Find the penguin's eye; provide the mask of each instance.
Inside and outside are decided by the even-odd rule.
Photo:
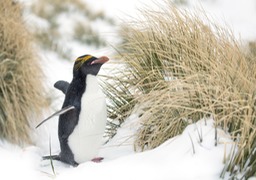
[[[88,64],[91,65],[95,64],[95,61],[92,61]]]

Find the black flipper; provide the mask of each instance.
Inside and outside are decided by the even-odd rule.
[[[57,116],[65,113],[71,110],[75,109],[75,107],[70,105],[68,106],[67,106],[60,110],[56,112],[44,120],[35,127],[37,128],[50,119],[55,116]]]
[[[70,83],[66,81],[60,80],[61,81],[57,81],[54,85],[55,88],[61,91],[65,94],[66,94],[68,88],[70,84]]]

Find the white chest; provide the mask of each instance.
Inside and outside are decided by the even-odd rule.
[[[86,84],[86,88],[85,92],[82,97],[81,102],[81,110],[78,123],[73,132],[69,137],[68,143],[74,155],[75,160],[78,164],[92,159],[97,156],[98,150],[102,143],[102,139],[104,132],[106,124],[107,117],[106,106],[106,101],[105,96],[99,86],[97,80],[96,76],[91,75],[87,75]]]

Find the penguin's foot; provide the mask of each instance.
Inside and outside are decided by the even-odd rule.
[[[94,158],[90,161],[97,163],[103,162],[101,161],[105,158],[101,157],[97,157],[95,158]]]
[[[54,160],[61,161],[62,162],[70,165],[74,167],[77,167],[79,164],[74,161],[66,161],[62,159],[61,159],[60,155],[50,155],[52,156],[48,155],[50,156],[44,156],[42,157],[44,161],[45,160],[51,160],[49,159]]]
[[[58,155],[50,155],[48,156],[44,156],[42,157],[44,161],[45,160],[52,159],[52,160],[56,160],[60,161],[60,156]]]

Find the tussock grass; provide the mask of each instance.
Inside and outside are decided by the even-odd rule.
[[[29,134],[30,132],[30,120],[40,113],[42,107],[46,105],[44,94],[45,94],[43,86],[41,83],[42,73],[38,58],[31,43],[31,37],[24,24],[22,17],[21,5],[10,0],[5,1],[0,1],[0,72],[1,70],[0,78],[0,137],[8,140],[14,143],[23,144],[31,142]]]
[[[248,44],[248,48],[249,50],[248,55],[249,57],[247,58],[252,59],[252,62],[256,57],[256,41],[250,41]]]
[[[112,109],[116,114],[123,112],[120,116],[129,114],[135,106],[129,102],[136,102],[140,107],[141,115],[139,119],[141,127],[137,134],[135,145],[136,149],[141,150],[155,148],[168,139],[181,133],[188,124],[195,122],[206,116],[214,117],[216,127],[219,126],[231,134],[232,138],[236,141],[238,150],[228,161],[227,170],[235,177],[239,171],[247,171],[245,176],[248,177],[255,172],[256,163],[255,152],[256,120],[255,115],[256,111],[256,74],[255,70],[256,64],[255,58],[251,59],[240,49],[239,44],[235,39],[230,31],[221,28],[207,19],[207,23],[196,15],[176,8],[171,4],[166,4],[161,10],[155,11],[147,9],[141,11],[143,18],[123,26],[121,34],[125,42],[118,50],[123,63],[123,67],[107,88],[111,93],[109,97],[113,101],[118,100],[122,103],[112,103]]]
[[[105,132],[107,137],[113,137],[116,133],[117,128],[121,126],[119,125],[124,122],[124,121],[131,113],[134,108],[137,101],[135,100],[132,92],[128,90],[131,86],[130,85],[129,77],[125,76],[128,74],[126,72],[121,70],[126,66],[120,62],[120,64],[116,67],[117,71],[110,73],[115,76],[101,76],[102,82],[101,80],[101,85],[103,89],[106,89],[105,93],[108,98],[107,108],[108,114],[108,118],[106,131]],[[127,77],[128,79],[126,82]],[[121,66],[119,65],[122,64]]]

